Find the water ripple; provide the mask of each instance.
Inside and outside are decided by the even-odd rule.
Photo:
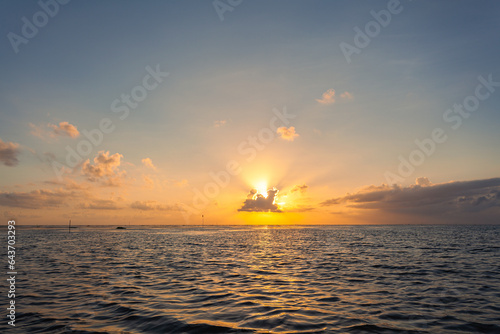
[[[209,227],[203,228],[169,227],[158,229],[132,229],[117,231],[110,229],[80,229],[71,234],[57,229],[20,229],[19,266],[17,324],[14,333],[262,333],[268,332],[299,333],[339,332],[350,333],[448,333],[465,332],[500,333],[500,228],[492,226],[385,226],[357,227],[267,228]],[[0,331],[5,332],[7,324],[1,323]]]

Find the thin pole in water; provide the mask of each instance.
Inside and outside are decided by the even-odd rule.
[[[204,226],[204,215],[202,215],[202,226]]]
[[[71,220],[69,220],[68,232],[70,233],[71,231]]]

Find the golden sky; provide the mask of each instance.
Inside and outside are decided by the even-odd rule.
[[[4,51],[0,57],[2,71],[0,99],[0,211],[5,219],[14,218],[25,224],[95,224],[202,224],[202,215],[206,224],[356,224],[499,223],[500,191],[498,143],[500,139],[498,48],[499,21],[492,10],[478,4],[474,10],[483,14],[473,16],[470,8],[448,4],[402,3],[390,8],[386,3],[319,2],[314,6],[300,2],[268,3],[264,9],[249,1],[221,14],[211,4],[155,3],[147,7],[138,2],[101,4],[99,15],[85,2],[65,5],[53,20],[28,39],[21,17],[30,17],[40,9],[36,3],[9,3],[4,30]],[[380,13],[390,13],[390,22],[380,23]],[[365,28],[378,26],[380,30],[368,32]],[[428,14],[446,11],[448,16]]]

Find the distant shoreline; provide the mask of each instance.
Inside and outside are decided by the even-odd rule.
[[[162,229],[197,228],[211,229],[216,228],[232,228],[236,229],[259,228],[300,228],[349,227],[408,227],[431,226],[498,226],[500,223],[494,224],[483,223],[481,224],[379,224],[349,225],[325,224],[315,225],[311,224],[269,225],[219,225],[71,225],[71,231],[79,230],[104,229],[116,230],[117,227],[124,227],[124,230]],[[36,229],[43,230],[47,229],[56,230],[54,229],[68,230],[68,225],[26,225],[18,224],[15,228],[22,229]],[[0,229],[7,229],[7,226],[0,226]]]

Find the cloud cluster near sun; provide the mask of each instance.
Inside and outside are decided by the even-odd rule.
[[[237,211],[244,212],[282,212],[279,208],[277,204],[275,204],[275,200],[279,190],[274,188],[267,190],[267,198],[262,194],[257,193],[257,189],[251,189],[247,196],[247,198],[244,202],[242,207]]]
[[[301,185],[295,185],[290,191],[291,193],[298,192],[302,194],[306,192],[308,188],[309,187],[305,184]]]

